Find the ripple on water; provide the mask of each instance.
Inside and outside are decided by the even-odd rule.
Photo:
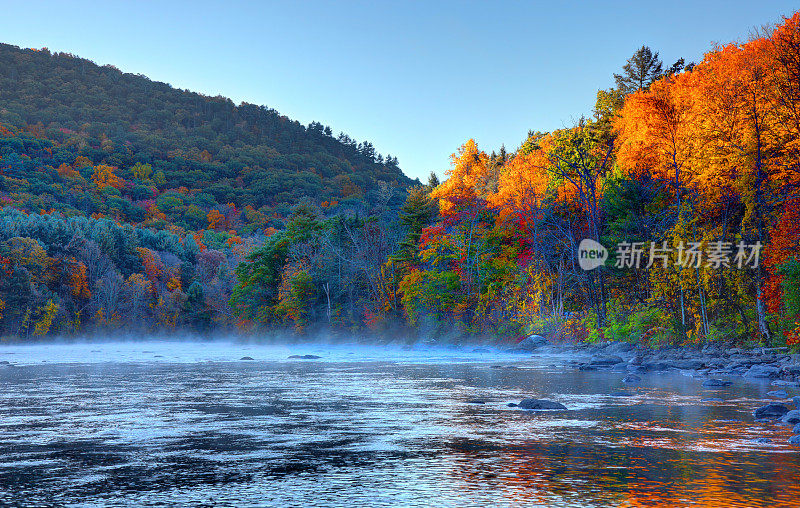
[[[304,504],[339,506],[345,497],[351,504],[428,506],[432,499],[443,505],[506,505],[601,506],[615,505],[792,506],[800,494],[800,453],[786,444],[790,428],[752,423],[751,410],[763,402],[762,387],[741,385],[726,389],[724,403],[706,403],[701,381],[678,375],[645,376],[637,387],[622,385],[620,373],[571,371],[552,367],[553,361],[482,352],[307,346],[153,343],[0,347],[19,366],[0,370],[0,505],[23,499],[30,504],[144,505],[170,503],[191,505]],[[547,398],[568,406],[566,412],[524,411],[506,405],[528,397]],[[324,358],[310,362],[288,361],[290,354],[314,354]],[[494,365],[513,366],[517,369],[495,369]]]

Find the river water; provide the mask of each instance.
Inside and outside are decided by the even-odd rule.
[[[623,386],[620,372],[581,372],[565,367],[560,356],[536,357],[452,349],[407,349],[372,346],[273,346],[216,342],[131,342],[125,343],[0,346],[0,385],[0,505],[41,506],[521,506],[800,506],[800,448],[788,446],[789,427],[754,422],[750,411],[768,401],[770,386],[740,382],[719,392],[702,389],[701,381],[678,372],[646,376],[638,386]],[[526,397],[548,398],[565,404],[568,411],[522,411],[507,405]],[[321,356],[316,360],[288,359],[295,353]]]

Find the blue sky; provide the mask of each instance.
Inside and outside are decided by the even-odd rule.
[[[713,43],[745,38],[754,27],[776,22],[800,7],[798,2],[774,0],[747,1],[575,2],[328,1],[282,2],[172,2],[0,1],[0,42],[68,52],[180,87],[271,107],[306,124],[314,119],[361,140],[371,140],[379,152],[397,156],[406,174],[425,179],[432,169],[441,175],[449,166],[449,157],[466,139],[475,138],[482,149],[517,148],[529,129],[548,130],[572,124],[582,114],[590,114],[597,89],[612,86],[612,75],[642,43],[658,50],[667,65],[681,57],[698,62]]]

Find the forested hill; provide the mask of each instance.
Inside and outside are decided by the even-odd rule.
[[[132,201],[141,200],[146,193],[142,185],[157,195],[167,190],[184,187],[197,194],[203,190],[206,210],[215,204],[233,204],[241,208],[248,205],[265,213],[286,216],[295,201],[306,196],[316,203],[374,202],[387,186],[405,188],[412,182],[399,170],[396,157],[378,155],[370,142],[357,143],[344,133],[334,137],[332,129],[315,122],[306,127],[266,107],[243,103],[238,106],[225,97],[211,97],[174,88],[141,75],[123,73],[111,65],[101,66],[73,55],[0,44],[0,126],[6,129],[6,138],[15,133],[17,156],[42,159],[45,152],[52,160],[41,160],[56,169],[60,164],[73,164],[78,156],[86,157],[93,167],[102,164],[116,169],[115,175],[136,184],[122,189],[123,197]],[[152,167],[146,181],[131,172],[136,163]],[[3,174],[15,177],[7,159]],[[47,185],[54,183],[44,176],[41,183]],[[84,213],[103,211],[84,209]]]

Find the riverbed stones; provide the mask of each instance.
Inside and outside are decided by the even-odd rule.
[[[754,364],[744,375],[744,377],[762,379],[772,379],[776,378],[780,376],[781,370],[777,367],[770,365]]]
[[[542,399],[527,398],[522,400],[518,405],[519,408],[530,410],[566,410],[567,408],[562,404],[553,401]]]
[[[781,418],[789,412],[789,409],[785,406],[781,404],[772,403],[765,406],[760,407],[753,412],[755,420],[777,420]]]
[[[786,391],[782,390],[774,390],[776,391],[771,391],[767,392],[767,395],[772,397],[785,399],[788,398],[788,394]]]
[[[701,385],[706,388],[717,388],[726,387],[732,385],[732,381],[714,378],[710,379],[706,379]]]
[[[635,374],[629,374],[623,378],[621,382],[628,384],[632,384],[640,382],[642,378],[639,376]]]
[[[787,424],[794,425],[800,423],[800,410],[791,410],[786,413],[781,419],[782,422]]]

